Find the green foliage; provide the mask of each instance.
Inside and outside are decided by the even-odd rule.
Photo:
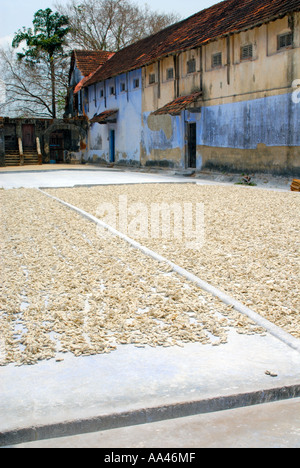
[[[66,37],[70,30],[68,17],[57,12],[53,13],[51,9],[47,8],[46,10],[40,10],[35,13],[33,21],[33,28],[24,28],[16,33],[12,43],[13,48],[18,48],[21,43],[25,42],[26,46],[23,51],[17,54],[19,60],[24,61],[34,70],[40,61],[45,61],[49,65],[51,77],[52,103],[52,117],[56,119],[56,87],[55,64],[55,59],[63,55],[63,48]]]
[[[57,12],[53,13],[51,9],[47,8],[46,10],[40,10],[35,13],[33,23],[33,28],[24,28],[16,33],[12,43],[13,48],[19,47],[22,42],[26,42],[26,49],[23,49],[23,53],[18,53],[19,60],[25,58],[30,62],[38,61],[41,53],[46,53],[50,59],[54,58],[57,53],[62,53],[65,38],[69,31],[69,21],[67,16],[61,15]]]
[[[251,176],[250,176],[243,174],[242,175],[242,179],[240,181],[235,183],[235,185],[241,185],[254,186],[258,185],[254,182],[253,183]]]

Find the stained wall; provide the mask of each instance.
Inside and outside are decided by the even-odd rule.
[[[103,125],[91,124],[84,159],[93,162],[110,160],[111,130],[115,130],[115,161],[121,163],[188,168],[188,123],[196,123],[196,169],[212,168],[239,171],[262,171],[299,174],[300,168],[300,103],[295,102],[295,82],[300,80],[300,13],[295,13],[278,20],[204,44],[200,47],[167,56],[139,69],[90,86],[83,96],[84,111],[90,119],[106,110],[118,110],[116,122]],[[171,102],[178,97],[187,95],[202,91],[202,101],[196,110],[188,109],[177,115],[153,116],[153,112]],[[279,36],[293,33],[293,44],[279,49]],[[246,58],[242,51],[251,45],[252,55]],[[139,80],[139,86],[134,88],[134,80]]]

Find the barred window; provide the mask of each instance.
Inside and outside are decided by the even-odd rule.
[[[87,111],[89,111],[89,88],[85,88],[84,91],[84,103],[86,107]]]
[[[173,68],[169,68],[168,70],[167,68],[167,77],[166,75],[167,80],[170,80],[174,78],[174,70]]]
[[[133,82],[133,88],[135,89],[139,88],[140,84],[138,77],[137,79],[134,79]]]
[[[253,44],[251,44],[241,47],[241,60],[245,60],[253,58]]]
[[[194,73],[196,70],[196,63],[195,59],[194,59],[187,61],[187,71],[188,75],[190,73]]]
[[[219,53],[212,55],[212,68],[214,68],[222,66],[222,53]]]
[[[151,84],[155,83],[156,79],[156,78],[155,74],[150,74],[149,77],[149,84]]]
[[[287,34],[279,35],[278,38],[278,50],[283,49],[289,47],[293,45],[293,34],[291,33],[285,33]]]

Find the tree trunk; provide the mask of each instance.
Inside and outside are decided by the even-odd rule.
[[[52,92],[52,116],[54,120],[56,117],[56,91],[55,74],[55,70],[54,59],[52,55],[50,58],[51,80]]]

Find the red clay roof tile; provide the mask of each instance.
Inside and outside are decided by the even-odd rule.
[[[106,124],[107,122],[115,119],[117,112],[118,114],[118,109],[113,109],[111,110],[107,110],[93,117],[90,121],[92,123]]]
[[[300,10],[300,0],[226,0],[200,12],[181,22],[175,24],[153,35],[123,49],[118,52],[100,68],[94,72],[84,85],[86,86],[141,67],[152,63],[158,59],[185,50],[196,48],[220,37],[253,27],[284,16],[288,13]]]
[[[93,72],[101,66],[115,54],[113,52],[98,50],[99,51],[75,50],[74,49],[72,59],[73,65],[76,59],[76,64],[82,75],[85,77],[89,76]]]
[[[174,100],[167,104],[163,107],[152,113],[154,115],[160,115],[169,114],[173,116],[178,115],[180,114],[182,110],[188,109],[190,107],[196,102],[202,98],[202,92],[197,92],[187,96],[180,97]]]

